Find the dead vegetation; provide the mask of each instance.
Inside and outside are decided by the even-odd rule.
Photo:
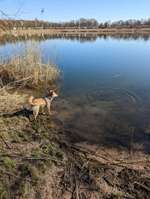
[[[0,195],[2,199],[18,198],[19,199],[25,198],[38,199],[57,199],[61,198],[68,199],[70,198],[81,199],[87,198],[88,199],[100,198],[105,199],[122,199],[133,198],[140,199],[142,198],[149,199],[150,195],[150,178],[149,174],[150,170],[150,160],[148,155],[134,153],[132,156],[126,152],[121,153],[121,152],[113,149],[109,150],[105,148],[100,148],[96,150],[90,145],[83,143],[79,145],[70,143],[67,138],[62,124],[53,117],[49,118],[49,116],[44,115],[40,115],[37,121],[33,121],[26,116],[20,113],[20,115],[12,114],[0,118],[0,140],[1,144],[0,149]]]
[[[3,59],[1,60],[0,77],[1,83],[0,81],[1,87],[5,86],[14,86],[16,87],[18,85],[22,87],[32,87],[30,88],[37,86],[51,84],[57,79],[58,79],[60,72],[56,65],[55,65],[51,63],[44,64],[42,58],[42,54],[40,50],[34,42],[30,42],[32,43],[26,45],[25,51],[18,55],[14,55],[13,57],[8,60]]]
[[[18,116],[12,114],[0,117],[0,140],[1,144],[0,151],[0,195],[2,199],[17,198],[30,198],[31,193],[36,195],[36,186],[40,186],[43,182],[45,178],[44,177],[49,169],[58,165],[62,164],[63,156],[63,151],[59,150],[59,145],[53,140],[56,135],[56,129],[52,129],[53,123],[47,118],[41,119],[38,123],[34,122],[30,122],[28,118],[24,116],[20,113],[20,115]],[[54,136],[52,139],[52,135]],[[44,123],[44,125],[41,124]]]
[[[63,122],[54,116],[40,115],[36,121],[32,120],[31,112],[23,107],[25,103],[26,95],[17,92],[9,93],[2,89],[3,93],[0,99],[0,114],[0,197],[3,199],[85,199],[96,199],[100,198],[105,199],[150,199],[150,175],[150,161],[149,156],[141,152],[134,152],[131,154],[127,151],[120,151],[113,148],[108,150],[107,147],[100,148],[100,147],[90,145],[87,143],[74,144],[70,142],[70,137],[68,140],[68,134]],[[69,136],[73,136],[71,132]]]
[[[70,137],[68,138],[67,130],[62,121],[54,116],[40,115],[36,121],[33,120],[30,111],[23,108],[22,105],[25,104],[26,95],[15,93],[10,93],[3,91],[0,103],[2,105],[0,109],[1,113],[0,120],[0,198],[5,199],[57,199],[61,198],[66,199],[95,199],[99,198],[106,199],[150,199],[150,178],[149,174],[150,170],[150,161],[149,156],[141,152],[133,151],[133,153],[126,151],[115,150],[114,148],[109,149],[106,147],[99,147],[86,143],[74,144],[70,142]]]
[[[5,90],[1,90],[0,95],[1,93],[0,100],[0,115],[2,115],[15,112],[16,111],[21,109],[25,105],[26,105],[27,100],[26,102],[26,100],[28,96],[27,94],[23,94],[21,95],[17,92],[10,93]]]

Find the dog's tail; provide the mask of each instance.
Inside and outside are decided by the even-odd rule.
[[[34,97],[32,96],[30,96],[28,100],[28,101],[30,105],[34,105],[33,101]]]

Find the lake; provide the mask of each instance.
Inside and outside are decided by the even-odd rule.
[[[131,37],[127,38],[117,37],[93,37],[83,38],[79,36],[70,38],[64,37],[50,38],[45,40],[35,41],[40,47],[42,51],[44,62],[49,60],[58,65],[62,72],[61,82],[59,85],[60,89],[59,98],[55,101],[54,108],[57,112],[55,118],[61,122],[65,128],[67,136],[71,139],[72,142],[86,142],[102,146],[106,146],[110,148],[116,147],[115,148],[133,151],[141,151],[150,152],[150,67],[150,40],[139,37]],[[19,41],[16,43],[6,43],[0,46],[0,53],[1,57],[8,57],[13,54],[23,51],[26,42]]]

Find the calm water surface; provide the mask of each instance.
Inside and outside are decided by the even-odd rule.
[[[145,40],[141,38],[137,39],[118,39],[108,37],[110,38],[98,38],[92,41],[84,39],[84,41],[75,39],[73,40],[65,38],[49,39],[43,41],[37,42],[42,50],[44,61],[50,60],[59,66],[63,73],[63,79],[61,83],[60,96],[54,105],[57,111],[56,116],[65,126],[68,136],[72,137],[72,141],[75,142],[84,141],[98,144],[103,146],[120,148],[132,150],[143,150],[150,153],[150,40]],[[15,44],[6,44],[0,46],[0,55],[8,57],[12,54],[23,51],[25,43],[23,42],[19,42]]]

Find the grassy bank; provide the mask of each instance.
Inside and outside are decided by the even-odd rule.
[[[27,102],[26,100],[28,96],[27,89],[23,89],[21,93],[16,91],[9,93],[3,89],[3,93],[1,90],[0,105],[0,197],[3,199],[57,199],[61,198],[66,199],[85,199],[83,198],[92,199],[96,198],[109,199],[121,199],[134,198],[139,199],[144,198],[149,199],[150,195],[150,182],[149,178],[150,166],[150,162],[149,155],[141,152],[141,151],[130,154],[128,151],[118,150],[114,148],[101,147],[82,142],[77,144],[70,141],[76,136],[75,132],[69,131],[61,120],[57,115],[49,116],[48,114],[44,115],[40,113],[36,121],[33,119],[32,112],[27,106]],[[60,114],[61,111],[59,107],[62,107],[66,100],[61,98],[58,102],[53,104],[53,108]]]
[[[40,123],[33,121],[31,116],[32,112],[28,106],[27,99],[31,94],[40,92],[42,94],[53,87],[60,74],[59,68],[51,63],[44,64],[42,60],[42,53],[38,47],[33,42],[29,45],[27,45],[24,51],[18,55],[14,55],[9,59],[1,58],[0,69],[0,142],[1,143],[0,150],[0,198],[2,199],[31,198],[34,193],[36,198],[36,190],[39,189],[43,190],[42,184],[46,181],[46,174],[51,166],[60,165],[62,162],[63,154],[56,143],[51,139],[51,135],[46,131],[48,130],[54,135],[56,130],[53,128],[54,124],[45,118],[42,123]],[[45,90],[42,93],[41,90]]]
[[[68,132],[65,128],[63,124],[56,116],[40,115],[35,122],[32,118],[31,112],[23,109],[20,104],[20,109],[14,112],[14,110],[10,107],[9,112],[0,116],[0,195],[2,199],[57,199],[61,198],[66,199],[76,199],[83,198],[92,199],[96,198],[109,199],[119,199],[134,198],[139,199],[144,198],[149,199],[150,193],[149,187],[150,183],[149,179],[150,163],[149,156],[145,154],[139,153],[132,155],[125,151],[120,151],[113,149],[108,149],[104,147],[99,148],[93,145],[89,145],[85,143],[77,144],[73,144],[70,140],[72,132]],[[21,94],[20,98],[24,98]],[[13,94],[10,95],[13,99]]]

